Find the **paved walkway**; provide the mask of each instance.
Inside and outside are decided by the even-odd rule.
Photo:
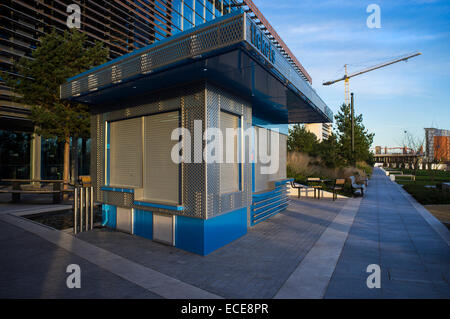
[[[449,280],[450,270],[449,231],[396,184],[392,182],[377,168],[364,198],[333,201],[326,199],[293,199],[287,210],[251,228],[247,235],[205,257],[196,255],[135,236],[103,229],[79,234],[75,237],[63,232],[59,232],[19,217],[24,209],[29,212],[32,208],[2,205],[0,212],[0,297],[123,298],[131,297],[140,298],[337,298],[450,298]],[[82,289],[69,290],[66,286],[66,266],[71,263],[80,264],[82,271]],[[381,268],[381,289],[369,289],[366,284],[368,264],[378,264]]]
[[[380,169],[375,169],[367,194],[362,201],[333,275],[324,296],[326,298],[450,298],[450,250],[448,241],[449,231],[441,224],[397,184],[390,181]],[[366,285],[367,274],[366,267],[370,264],[378,264],[381,268],[381,289],[368,289]]]
[[[200,256],[142,238],[118,232],[99,229],[77,235],[75,239],[71,236],[39,225],[19,217],[0,213],[0,232],[6,227],[11,234],[0,241],[0,246],[3,252],[0,267],[4,265],[9,271],[2,280],[6,283],[0,287],[1,296],[19,296],[21,291],[27,296],[29,278],[34,285],[30,290],[36,289],[32,296],[50,296],[54,297],[83,296],[82,292],[68,293],[65,284],[65,268],[70,260],[84,260],[82,268],[116,278],[117,284],[123,286],[123,294],[141,296],[148,291],[152,297],[160,296],[168,298],[220,297],[233,298],[272,298],[281,286],[342,209],[346,201],[316,200],[310,200],[294,201],[286,211],[251,228],[247,235],[205,257]],[[101,285],[90,276],[89,287],[102,298]],[[30,258],[35,258],[34,262],[42,265],[41,270],[37,272],[24,266]],[[157,276],[159,283],[165,281],[175,285],[167,287],[172,289],[163,289],[163,285],[156,285],[148,280]],[[47,289],[47,294],[40,295],[43,283],[57,288]],[[54,271],[58,273],[58,281],[46,281]],[[54,265],[47,273],[44,269],[50,264]],[[7,281],[13,272],[15,281]],[[30,236],[21,236],[25,229]],[[15,208],[15,215],[19,214]],[[124,286],[130,284],[129,289]],[[113,294],[112,297],[121,297]]]

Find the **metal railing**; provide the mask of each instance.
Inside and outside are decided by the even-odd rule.
[[[93,187],[76,187],[74,190],[74,202],[73,206],[74,216],[74,234],[85,231],[91,230],[93,229],[94,209],[94,191]]]

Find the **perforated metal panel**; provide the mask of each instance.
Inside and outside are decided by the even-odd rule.
[[[207,218],[214,217],[242,207],[248,207],[251,202],[251,166],[247,160],[241,167],[241,190],[236,192],[221,194],[220,188],[221,172],[220,166],[224,164],[207,163],[207,189],[208,203]],[[239,97],[232,94],[223,89],[207,83],[207,127],[220,127],[219,118],[219,114],[220,110],[228,112],[242,117],[241,124],[244,130],[251,127],[251,108],[249,103]]]
[[[143,161],[142,150],[142,118],[132,118],[134,119],[123,120],[110,123],[110,184],[114,186],[133,187],[142,187],[142,165]]]
[[[124,79],[140,74],[146,74],[156,69],[179,61],[184,59],[198,56],[206,52],[219,49],[240,42],[244,40],[244,14],[239,15],[232,15],[212,25],[205,26],[171,40],[153,45],[138,54],[129,57],[107,66],[97,72],[90,74],[69,82],[62,85],[60,93],[61,98],[67,98],[73,96],[77,96],[90,90],[94,90],[109,84],[118,82]]]
[[[91,157],[90,170],[91,178],[93,182],[94,190],[94,196],[95,200],[101,202],[103,199],[103,192],[99,189],[104,185],[105,145],[104,141],[105,137],[105,123],[102,115],[91,115]]]
[[[197,142],[192,135],[191,152],[193,161],[190,163],[185,163],[182,165],[183,175],[183,189],[182,193],[183,199],[183,205],[185,209],[182,214],[187,216],[201,218],[206,218],[207,211],[206,200],[206,164],[202,160],[198,163],[193,162],[198,153],[201,159],[205,143],[202,138]],[[195,125],[197,130],[200,129],[203,135],[205,128],[206,111],[205,108],[205,87],[204,83],[197,87],[192,87],[190,91],[182,97],[182,119],[183,127],[187,129],[191,132],[195,132]],[[189,151],[189,146],[184,144],[185,151]]]
[[[180,165],[173,162],[171,158],[171,153],[172,149],[179,141],[172,141],[171,138],[172,131],[179,127],[179,111],[147,116],[144,119],[144,182],[143,186],[144,190],[144,200],[164,202],[169,202],[175,204],[179,204],[179,191]]]

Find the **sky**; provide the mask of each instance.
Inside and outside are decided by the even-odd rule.
[[[257,6],[312,77],[314,88],[335,114],[345,99],[343,80],[331,86],[322,86],[323,81],[340,78],[344,73],[344,64],[349,64],[349,72],[357,71],[414,51],[420,51],[423,55],[376,70],[350,79],[350,91],[355,93],[355,108],[357,114],[363,113],[364,124],[369,131],[375,133],[373,147],[377,145],[390,147],[402,146],[405,139],[405,131],[418,139],[424,139],[424,127],[433,127],[450,129],[450,0],[445,0],[253,0]],[[368,28],[366,21],[372,12],[367,13],[366,9],[371,4],[377,4],[380,8],[381,28]]]

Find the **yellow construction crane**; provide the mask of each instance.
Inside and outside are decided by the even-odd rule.
[[[347,64],[344,65],[345,70],[345,74],[341,78],[334,80],[324,82],[323,85],[327,86],[335,83],[341,81],[345,81],[345,102],[348,106],[350,102],[349,92],[350,94],[349,85],[349,79],[356,76],[390,65],[398,62],[405,61],[405,62],[409,59],[423,54],[419,52],[413,52],[415,53],[408,54],[395,59],[361,70],[350,74],[348,74],[347,69]]]

